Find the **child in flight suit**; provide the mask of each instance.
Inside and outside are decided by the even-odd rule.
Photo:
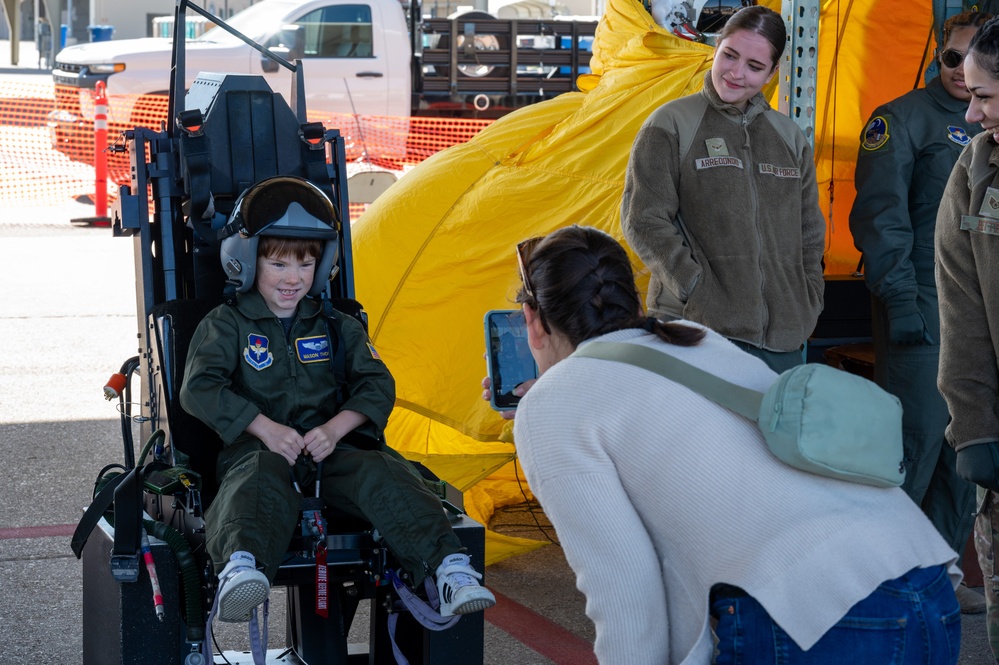
[[[264,600],[298,523],[301,496],[291,479],[303,487],[314,487],[318,465],[320,494],[326,504],[372,523],[416,586],[433,571],[445,616],[480,611],[496,604],[493,595],[476,581],[482,576],[474,571],[436,496],[429,491],[410,464],[387,448],[381,436],[394,404],[394,381],[357,319],[333,310],[330,316],[314,296],[323,292],[336,261],[336,212],[326,196],[307,180],[278,176],[250,188],[237,203],[231,219],[245,231],[222,240],[223,267],[238,290],[235,303],[220,305],[206,316],[193,335],[180,397],[183,408],[218,432],[225,446],[218,459],[219,492],[206,513],[207,549],[219,572],[218,619],[231,622],[246,621]],[[344,383],[340,386],[331,362],[339,345],[344,345]]]

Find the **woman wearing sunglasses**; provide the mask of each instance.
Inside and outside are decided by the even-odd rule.
[[[669,102],[653,112],[635,137],[627,170],[621,212],[623,235],[651,272],[647,302],[650,313],[662,319],[687,318],[716,330],[778,371],[802,363],[801,347],[813,330],[822,307],[824,287],[822,261],[826,224],[819,208],[812,149],[807,139],[790,118],[773,110],[760,91],[775,75],[787,41],[784,18],[764,6],[748,6],[734,13],[720,33],[712,65],[700,93]]]
[[[554,526],[596,629],[595,651],[600,663],[640,665],[774,664],[939,665],[956,663],[960,644],[960,612],[953,589],[960,577],[956,556],[917,507],[898,488],[878,488],[812,475],[785,465],[769,452],[756,425],[689,389],[640,367],[572,354],[595,341],[646,346],[748,388],[763,391],[777,378],[771,369],[718,334],[686,321],[663,322],[644,316],[627,253],[612,237],[594,228],[571,226],[520,245],[522,288],[518,296],[526,318],[529,344],[542,375],[517,406],[514,431],[518,454],[531,488]],[[716,620],[717,654],[714,660],[710,616]]]
[[[978,27],[991,17],[986,13],[966,12],[950,17],[943,25],[941,48],[937,57],[941,73],[927,84],[879,107],[873,113],[861,139],[855,175],[857,194],[849,220],[856,247],[862,252],[866,283],[872,295],[872,328],[875,345],[875,380],[902,401],[904,442],[907,474],[903,489],[920,505],[951,547],[963,555],[973,522],[975,488],[956,474],[954,450],[945,442],[944,432],[949,420],[948,408],[936,386],[940,338],[937,292],[934,276],[934,233],[938,206],[953,165],[980,127],[964,118],[972,95],[965,83],[965,54]],[[964,612],[984,612],[985,602],[981,595],[962,586],[957,593]]]

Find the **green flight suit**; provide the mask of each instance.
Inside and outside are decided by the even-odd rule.
[[[855,245],[863,254],[865,280],[872,296],[877,383],[899,398],[903,407],[903,429],[907,474],[903,489],[918,503],[948,543],[962,556],[973,525],[975,486],[956,475],[956,455],[943,436],[949,420],[948,408],[937,388],[940,337],[937,292],[934,271],[934,234],[938,205],[955,161],[980,127],[965,122],[967,103],[950,96],[936,77],[925,88],[914,90],[875,109],[861,139],[855,176],[857,195],[849,219]],[[923,323],[923,343],[899,344],[890,340],[889,311],[917,313]]]
[[[375,450],[361,449],[342,441],[323,464],[319,491],[326,504],[372,524],[416,584],[449,554],[464,551],[442,508],[440,500],[429,491],[412,465],[385,445],[381,436],[395,402],[394,380],[357,320],[334,310],[338,326],[327,320],[316,301],[302,300],[289,334],[255,289],[239,297],[236,305],[221,305],[207,315],[192,337],[181,395],[182,407],[217,432],[225,445],[216,465],[221,488],[206,513],[207,549],[219,572],[234,551],[250,551],[272,581],[299,520],[301,496],[290,481],[293,467],[301,489],[311,491],[315,482],[315,464],[301,456],[295,467],[245,431],[259,412],[304,434],[346,408],[363,414],[370,419],[354,431],[379,441]],[[337,343],[345,346],[344,386],[338,386],[331,362]],[[339,326],[342,339],[333,339]]]

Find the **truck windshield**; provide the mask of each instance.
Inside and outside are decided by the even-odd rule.
[[[251,6],[245,10],[234,15],[227,21],[228,25],[246,36],[259,42],[263,42],[268,33],[280,28],[281,22],[275,22],[275,17],[283,17],[293,8],[302,4],[300,0],[266,0]],[[238,38],[232,35],[219,26],[207,31],[196,40],[219,43],[238,42]]]

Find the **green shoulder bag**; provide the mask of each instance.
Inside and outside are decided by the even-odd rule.
[[[648,347],[629,343],[591,342],[581,346],[572,355],[627,363],[664,376],[757,423],[771,452],[783,462],[798,469],[820,475],[880,487],[900,486],[905,478],[901,425],[902,409],[898,399],[867,379],[829,366],[815,363],[803,364],[783,372],[769,389],[763,393],[736,385],[669,355]]]

